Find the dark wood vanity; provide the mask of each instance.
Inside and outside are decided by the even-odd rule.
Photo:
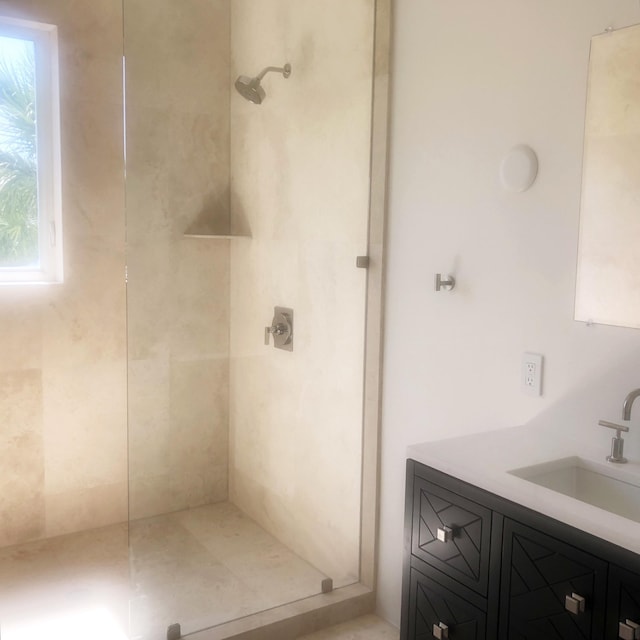
[[[434,638],[457,640],[588,640],[640,639],[640,556],[627,550],[412,460],[408,460],[407,468],[401,640],[424,640]]]

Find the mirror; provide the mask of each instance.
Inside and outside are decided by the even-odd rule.
[[[640,328],[640,34],[640,25],[631,27],[594,36],[591,43],[586,120],[576,294],[575,320]]]

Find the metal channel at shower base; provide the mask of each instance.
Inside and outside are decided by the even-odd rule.
[[[204,630],[189,630],[188,625],[182,622],[182,638],[186,640],[294,640],[300,637],[369,613],[373,613],[375,609],[375,593],[369,588],[359,583],[335,589],[329,593],[316,595],[259,613],[248,616]]]

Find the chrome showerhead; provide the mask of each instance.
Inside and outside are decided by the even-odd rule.
[[[235,83],[235,88],[242,97],[255,104],[261,104],[266,97],[266,93],[261,84],[262,79],[267,73],[272,72],[282,73],[284,78],[289,78],[291,74],[291,64],[286,64],[283,68],[275,67],[267,67],[257,76],[253,78],[241,75],[237,79]]]
[[[255,104],[261,104],[266,96],[266,92],[262,87],[259,80],[256,78],[252,78],[240,75],[235,83],[235,88],[242,97]]]

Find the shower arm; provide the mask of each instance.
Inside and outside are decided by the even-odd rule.
[[[291,74],[291,64],[287,64],[283,67],[278,67],[270,66],[264,69],[260,73],[255,79],[259,83],[263,79],[266,74],[270,72],[275,72],[280,73],[285,77],[283,78],[288,78]]]

